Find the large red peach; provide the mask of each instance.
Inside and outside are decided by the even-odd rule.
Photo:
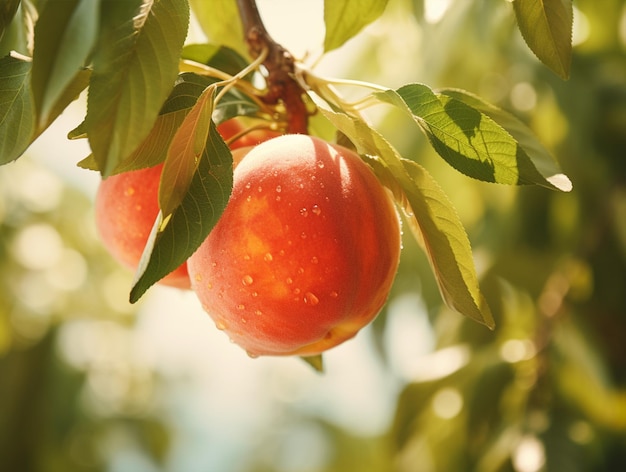
[[[218,326],[251,355],[316,355],[351,338],[377,315],[387,299],[399,262],[400,246],[399,219],[391,199],[368,166],[352,151],[307,135],[286,135],[265,142],[253,148],[235,169],[233,192],[222,216],[205,241],[187,262],[192,286],[204,307]]]

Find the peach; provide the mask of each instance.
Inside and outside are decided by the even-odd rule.
[[[400,251],[400,231],[398,215],[388,193],[360,157],[347,149],[307,135],[285,135],[265,142],[251,149],[235,169],[233,192],[222,216],[208,237],[187,262],[193,290],[215,323],[252,356],[267,355],[315,355],[350,339],[376,316],[386,301],[398,266]]]

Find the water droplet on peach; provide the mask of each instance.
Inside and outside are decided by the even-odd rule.
[[[293,279],[291,277],[287,277],[285,280],[286,283],[290,285],[291,284],[293,283]]]
[[[301,290],[299,288],[295,288],[293,291],[294,294],[297,295],[301,293]]]
[[[304,268],[300,267],[297,272],[297,273],[301,275],[302,273],[303,275],[305,271]]]
[[[195,281],[199,282],[203,279],[202,278],[201,274],[196,274],[194,278],[195,280]]]
[[[277,185],[275,189],[276,192],[279,193],[283,190],[282,189],[281,185]]]
[[[338,296],[338,292],[334,291],[331,291],[329,295],[330,295],[331,298],[337,298]]]
[[[262,311],[257,309],[257,311],[256,309],[254,313],[256,316],[260,316],[262,315]]]
[[[306,208],[302,208],[300,211],[300,213],[303,217],[307,217],[308,216],[308,212]]]
[[[242,279],[242,284],[246,286],[251,285],[254,281],[254,280],[251,275],[246,274]]]
[[[245,305],[243,304],[238,304],[237,307],[237,309],[241,311],[244,310],[245,310]]]
[[[126,196],[132,196],[135,192],[135,191],[134,187],[127,187],[129,188],[125,189],[124,194]]]
[[[319,262],[318,257],[314,256],[311,259],[311,263],[316,264]]]
[[[250,358],[255,359],[259,357],[259,355],[254,353],[250,351],[246,351],[246,353]]]
[[[311,211],[317,216],[319,216],[320,215],[322,211],[320,207],[317,205],[313,205],[312,209]]]
[[[307,236],[305,232],[302,232],[300,235],[301,239],[306,239]]]
[[[323,167],[324,169],[324,162],[320,160],[321,161],[317,161],[317,164],[318,168],[322,169]]]
[[[304,302],[312,306],[318,305],[319,301],[319,300],[317,296],[311,292],[307,292],[304,296]]]
[[[266,262],[270,262],[274,259],[273,258],[272,254],[268,252],[264,255],[264,259]]]
[[[258,186],[257,190],[260,194],[262,191],[262,187],[260,186]]]
[[[258,292],[255,291],[251,293],[252,297],[258,297]]]

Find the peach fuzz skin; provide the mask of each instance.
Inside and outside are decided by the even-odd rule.
[[[350,339],[376,316],[386,301],[398,266],[400,251],[400,231],[398,215],[388,194],[365,163],[349,150],[306,135],[287,135],[272,139],[252,149],[235,168],[233,193],[221,218],[208,237],[188,261],[192,287],[215,323],[252,356],[267,355],[315,355]]]
[[[161,164],[153,167],[117,174],[107,178],[101,182],[97,192],[95,206],[96,224],[102,243],[117,261],[132,270],[136,269],[154,223],[159,211],[158,202],[158,188],[163,165]],[[232,150],[242,148],[246,151],[234,151],[236,163],[247,150],[250,143],[256,144],[276,136],[274,131],[256,130],[234,141],[230,146]],[[191,288],[188,272],[187,263],[183,264],[159,281],[160,284],[183,289]],[[243,127],[237,119],[232,119],[218,125],[218,130],[225,140],[243,131]]]

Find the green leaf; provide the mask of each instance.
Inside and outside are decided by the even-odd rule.
[[[206,89],[197,101],[195,105],[187,115],[176,132],[171,142],[161,177],[161,182],[159,194],[159,206],[164,217],[168,216],[179,206],[187,191],[192,180],[200,158],[204,150],[212,123],[211,118],[213,110],[216,87],[212,86]]]
[[[82,91],[86,89],[89,83],[91,75],[91,70],[87,69],[82,69],[72,77],[70,81],[52,105],[47,116],[46,120],[42,121],[40,126],[37,130],[36,137],[49,127],[54,121],[66,108],[69,104],[77,99]]]
[[[555,159],[549,152],[538,140],[533,131],[514,115],[499,108],[466,91],[458,89],[442,89],[437,92],[461,101],[487,115],[509,133],[518,143],[524,152],[520,155],[520,159],[528,159],[532,162],[525,165],[533,165],[537,170],[554,188],[567,192],[571,191],[572,184],[568,177],[563,174]]]
[[[3,0],[0,4],[0,38],[1,40],[6,29],[13,19],[15,15],[20,4],[20,0]]]
[[[339,47],[358,33],[366,26],[378,18],[385,10],[388,0],[346,0],[342,1],[330,0],[324,0],[324,21],[326,28],[326,33],[324,43],[324,47],[325,51],[330,51]]]
[[[203,31],[211,43],[229,47],[245,57],[248,57],[248,50],[244,40],[243,29],[236,0],[213,0],[209,2],[205,0],[190,0],[191,7]]]
[[[397,106],[411,116],[424,132],[437,152],[453,167],[468,176],[482,181],[513,185],[537,184],[552,189],[558,188],[542,175],[513,136],[486,114],[451,96],[433,92],[430,88],[421,84],[410,84],[402,87],[395,91],[376,92],[376,98]]]
[[[171,91],[177,76],[180,53],[186,36],[189,19],[188,4],[177,0],[161,0],[156,2],[135,0],[118,1],[114,0],[102,0],[103,11],[100,40],[93,62],[93,72],[88,100],[88,110],[85,124],[91,148],[103,176],[108,176],[124,158],[130,155],[149,133],[165,100]]]
[[[181,56],[182,58],[210,66],[221,71],[234,76],[248,65],[248,61],[233,49],[224,46],[211,44],[189,44],[184,47]]]
[[[392,191],[397,202],[403,208],[411,229],[419,242],[424,247],[444,301],[452,309],[490,328],[494,326],[493,318],[480,290],[472,256],[469,240],[457,214],[448,198],[428,172],[421,166],[415,162],[403,159],[391,145],[380,134],[361,119],[343,114],[321,109],[322,113],[343,133],[355,144],[359,153],[371,156],[367,159],[381,181]]]
[[[11,21],[5,25],[2,36],[0,38],[0,56],[7,55],[14,51],[27,56],[32,57],[32,52],[34,36],[34,26],[37,20],[38,13],[37,10],[30,0],[25,0],[18,3],[18,7]],[[7,1],[5,6],[9,6]]]
[[[48,0],[35,26],[35,46],[34,50],[31,86],[40,125],[47,121],[52,108],[68,86],[87,62],[97,38],[98,31],[99,1],[95,0]]]
[[[30,83],[31,61],[11,56],[0,57],[0,164],[5,164],[18,158],[28,147],[35,133],[35,126],[34,107],[29,85]]]
[[[232,157],[230,151],[217,131],[215,125],[211,123],[205,149],[201,156],[187,192],[184,196],[180,205],[172,213],[170,217],[164,219],[160,212],[146,247],[138,268],[136,280],[130,294],[131,303],[136,302],[148,288],[188,259],[205,239],[221,215],[228,201],[232,187]]]
[[[324,370],[323,358],[322,353],[314,356],[301,356],[300,358],[306,363],[310,366],[316,371],[323,374]]]
[[[528,46],[539,59],[554,72],[565,80],[569,77],[572,52],[572,41],[573,9],[571,0],[514,0],[513,5],[519,29]]]

